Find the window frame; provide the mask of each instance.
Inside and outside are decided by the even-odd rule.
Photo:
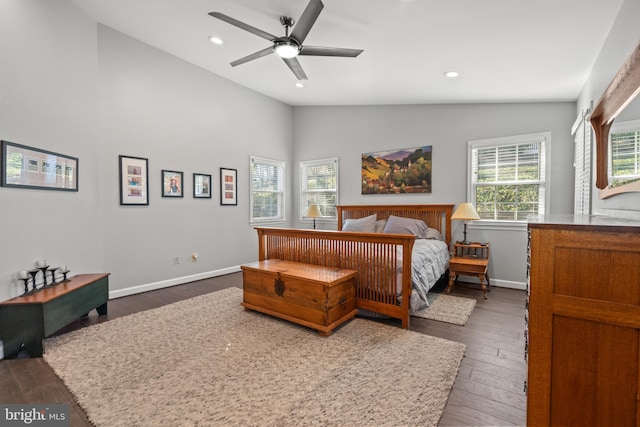
[[[250,156],[249,173],[249,194],[250,224],[286,222],[286,185],[286,165],[285,161],[271,159],[255,156]],[[280,195],[279,202],[279,215],[276,217],[260,217],[254,218],[254,192],[258,192],[253,187],[253,164],[258,164],[272,166],[281,168],[281,171],[279,183],[280,189],[272,192]],[[261,190],[259,191],[263,192],[266,190]]]
[[[550,164],[551,132],[537,132],[539,133],[526,134],[495,138],[468,141],[467,156],[467,200],[475,206],[476,204],[475,190],[476,186],[473,179],[473,149],[516,145],[537,142],[543,142],[543,152],[540,159],[544,169],[538,182],[544,189],[544,214],[548,214],[550,206]],[[485,219],[469,222],[469,228],[497,229],[499,230],[506,229],[526,229],[527,220]]]
[[[305,222],[312,222],[313,219],[305,217],[305,214],[308,208],[306,204],[306,193],[327,193],[332,191],[330,190],[315,190],[311,191],[307,189],[307,171],[309,167],[332,164],[331,163],[335,164],[335,178],[336,184],[334,192],[335,194],[335,206],[339,205],[339,161],[338,157],[329,158],[307,161],[300,161],[300,203],[299,220]],[[337,209],[335,217],[325,216],[316,219],[317,222],[326,222],[337,221]]]

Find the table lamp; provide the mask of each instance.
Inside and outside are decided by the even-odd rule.
[[[321,217],[323,217],[322,216],[319,209],[317,205],[313,204],[309,206],[307,211],[305,217],[312,218],[313,218],[313,228],[315,231],[316,227],[316,218]]]
[[[453,220],[464,220],[464,240],[459,243],[467,245],[471,243],[471,242],[467,240],[467,221],[474,220],[480,220],[480,217],[474,207],[471,203],[461,203],[458,207],[453,214],[451,218]]]

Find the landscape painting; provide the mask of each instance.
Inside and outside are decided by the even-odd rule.
[[[362,194],[389,194],[412,193],[431,193],[432,149],[431,145],[404,149],[366,153],[362,154]]]

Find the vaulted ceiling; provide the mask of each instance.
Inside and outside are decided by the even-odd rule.
[[[100,23],[255,91],[291,105],[343,105],[562,101],[575,101],[620,9],[623,0],[323,0],[324,7],[303,44],[364,49],[357,58],[298,56],[299,61],[308,77],[303,88],[296,87],[297,78],[275,53],[232,68],[230,62],[268,47],[269,41],[208,15],[212,11],[220,12],[274,35],[285,35],[278,18],[284,15],[298,20],[307,5],[306,0],[70,0]],[[458,78],[446,78],[444,73],[451,70],[459,72]],[[209,36],[219,37],[223,42],[220,46],[211,43]]]

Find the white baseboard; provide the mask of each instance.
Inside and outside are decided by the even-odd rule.
[[[164,288],[183,284],[228,274],[241,271],[240,266],[235,266],[213,271],[205,272],[187,276],[147,284],[139,285],[127,288],[115,290],[109,292],[109,299],[113,299],[126,296],[140,293]]]
[[[526,282],[519,282],[503,280],[498,279],[490,278],[490,282],[492,287],[500,287],[521,290],[526,290]],[[477,284],[481,283],[477,279],[470,277],[465,277],[459,282],[464,282]]]

